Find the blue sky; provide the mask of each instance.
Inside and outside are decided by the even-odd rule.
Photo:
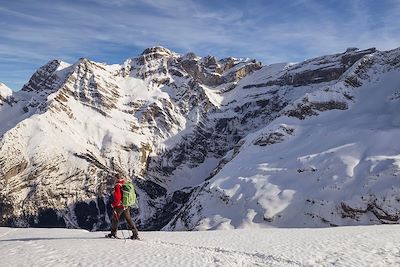
[[[121,63],[127,58],[138,55],[147,47],[161,45],[179,53],[192,51],[201,56],[211,54],[219,58],[230,56],[256,58],[266,64],[289,61],[294,62],[317,56],[344,51],[348,47],[357,47],[361,48],[376,47],[381,50],[393,49],[400,46],[400,0],[280,0],[214,0],[197,1],[193,0],[65,0],[0,0],[0,80],[15,90],[19,90],[37,68],[54,58],[58,58],[73,64],[81,57],[108,63]]]

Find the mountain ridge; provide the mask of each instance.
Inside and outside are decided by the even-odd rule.
[[[1,225],[34,226],[54,225],[92,229],[105,229],[109,226],[111,211],[109,207],[113,172],[118,171],[129,177],[135,177],[139,209],[134,209],[135,218],[141,228],[177,230],[212,229],[228,227],[291,226],[287,221],[280,221],[278,216],[289,217],[283,210],[269,211],[267,206],[278,202],[267,202],[263,196],[270,196],[275,192],[285,195],[285,205],[293,199],[291,194],[304,194],[302,187],[276,189],[275,185],[263,177],[261,184],[273,191],[255,189],[256,198],[265,202],[260,210],[255,202],[243,210],[245,217],[229,215],[230,206],[237,206],[219,180],[229,166],[233,171],[240,166],[240,162],[230,166],[238,156],[252,154],[253,146],[268,148],[285,144],[291,140],[303,123],[318,118],[320,114],[351,111],[358,96],[354,92],[360,88],[367,88],[381,76],[399,69],[399,49],[383,52],[374,49],[360,50],[350,49],[343,53],[320,57],[295,64],[276,64],[264,66],[256,60],[228,58],[218,60],[213,56],[199,57],[191,53],[182,56],[163,47],[152,47],[120,64],[108,65],[83,59],[72,65],[58,60],[51,61],[38,70],[19,92],[12,92],[13,103],[0,106],[0,182],[3,188],[0,192]],[[331,201],[329,210],[336,214],[333,219],[321,213],[308,211],[304,205],[311,202],[301,198],[305,204],[297,204],[300,212],[313,214],[314,218],[302,220],[306,226],[318,227],[339,224],[351,224],[351,213],[357,213],[357,208],[344,201]],[[371,223],[382,223],[379,216],[398,220],[398,204],[392,204],[390,209],[378,205],[365,211],[375,218]],[[297,175],[319,172],[316,166],[295,167]],[[230,174],[230,184],[239,184],[253,191],[251,184],[242,183],[243,179]],[[220,211],[213,211],[198,207],[209,204],[205,197],[209,197]],[[255,152],[259,159],[271,152]],[[336,219],[341,214],[347,214],[348,221]],[[252,198],[244,188],[243,195]],[[342,173],[343,179],[347,180],[348,173]],[[277,124],[277,120],[292,122]],[[252,161],[244,161],[251,167]]]

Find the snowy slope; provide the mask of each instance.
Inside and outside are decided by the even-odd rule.
[[[400,262],[400,252],[397,241],[400,237],[399,226],[360,226],[356,227],[341,227],[329,229],[262,229],[197,232],[141,232],[142,241],[122,240],[114,240],[104,239],[105,232],[89,232],[82,230],[60,229],[26,229],[0,228],[0,254],[2,266],[119,266],[398,266]]]
[[[12,95],[12,90],[4,84],[0,82],[0,108],[4,105],[5,101],[6,103],[8,102],[8,98]]]
[[[398,150],[392,145],[399,135],[397,118],[399,91],[400,49],[380,53],[374,49],[348,51],[295,63],[283,63],[264,66],[252,59],[200,57],[192,53],[180,55],[162,47],[153,47],[121,64],[108,65],[82,58],[72,65],[55,59],[39,69],[19,92],[14,92],[9,102],[0,108],[0,224],[7,226],[61,226],[91,229],[108,229],[110,222],[110,194],[115,170],[135,180],[139,206],[133,210],[134,218],[141,228],[174,230],[261,227],[315,227],[339,225],[398,223],[400,210],[398,198]]]
[[[213,178],[197,188],[186,205],[165,229],[222,229],[275,226],[280,227],[324,227],[329,226],[386,223],[400,223],[400,181],[399,148],[394,145],[400,136],[398,115],[400,111],[397,97],[400,84],[399,75],[399,50],[390,52],[375,54],[352,68],[338,81],[320,86],[307,86],[309,91],[280,111],[280,116],[265,127],[248,135],[238,143],[238,147],[227,154],[215,171]],[[363,78],[357,88],[348,84],[348,77],[359,77],[361,72]],[[242,80],[258,75],[258,71]],[[261,71],[266,73],[271,71],[264,67]]]
[[[0,96],[4,98],[8,97],[8,96],[12,95],[12,90],[3,83],[0,82]]]

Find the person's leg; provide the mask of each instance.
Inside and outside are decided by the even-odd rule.
[[[117,230],[118,226],[118,223],[121,215],[123,211],[123,209],[114,209],[113,213],[112,222],[111,235],[116,235]]]
[[[134,239],[138,239],[139,238],[138,235],[138,230],[130,215],[130,211],[131,210],[127,209],[125,210],[124,211],[124,215],[128,225],[129,225],[130,229],[131,231],[132,229],[133,237]]]

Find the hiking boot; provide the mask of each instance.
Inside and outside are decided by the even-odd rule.
[[[109,234],[108,234],[104,237],[109,238],[117,238],[117,236],[115,234],[111,233]]]
[[[130,239],[135,240],[139,240],[141,239],[137,236],[132,235],[130,238]]]

